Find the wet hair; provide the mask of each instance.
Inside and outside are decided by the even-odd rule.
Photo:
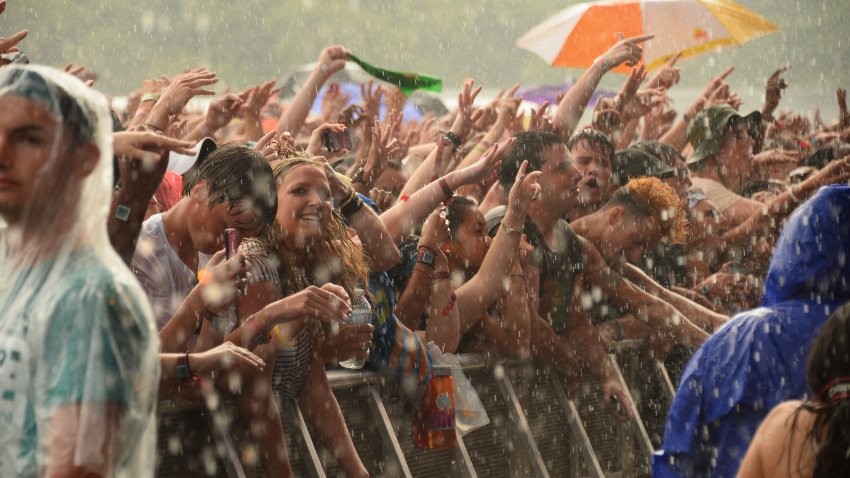
[[[634,147],[657,158],[667,165],[675,168],[676,161],[681,160],[683,163],[685,160],[676,148],[668,144],[655,141],[646,141],[635,144]]]
[[[342,217],[339,213],[333,211],[321,238],[315,241],[304,251],[296,251],[288,249],[283,240],[284,232],[280,225],[276,222],[258,237],[267,249],[275,251],[284,259],[278,271],[282,282],[281,290],[297,292],[311,285],[302,281],[304,275],[315,279],[323,273],[333,282],[339,284],[353,297],[355,287],[361,287],[367,290],[367,296],[372,298],[367,289],[369,269],[361,246],[355,243],[349,235]],[[296,168],[306,166],[323,169],[325,161],[312,159],[305,156],[300,156],[270,162],[276,187],[283,183],[285,177]]]
[[[247,199],[251,201],[256,209],[255,215],[266,227],[273,222],[277,209],[277,194],[271,168],[265,158],[257,152],[244,146],[232,143],[221,146],[211,153],[204,161],[184,182],[183,195],[189,196],[194,187],[201,181],[206,181],[209,195],[209,207],[212,208],[226,202],[231,203]]]
[[[807,432],[804,442],[813,452],[813,478],[844,476],[850,476],[850,461],[847,456],[850,445],[850,436],[846,432],[850,425],[850,397],[842,396],[830,398],[827,390],[835,379],[850,377],[850,301],[834,312],[820,330],[809,353],[806,378],[809,386],[817,395],[814,401],[803,403],[792,416],[791,434],[794,433],[801,410],[807,410],[815,415],[811,430]]]
[[[592,150],[605,155],[612,161],[615,149],[613,142],[603,133],[597,130],[590,128],[583,128],[573,134],[567,142],[567,147],[571,152],[577,144],[582,141],[586,141],[589,146]]]
[[[543,153],[550,149],[565,145],[559,135],[542,131],[527,131],[515,134],[516,142],[513,148],[502,160],[498,175],[501,184],[507,192],[513,184],[520,167],[523,161],[528,161],[527,173],[540,170],[544,162]]]
[[[451,198],[446,210],[446,218],[452,238],[454,238],[457,230],[467,219],[469,215],[470,209],[476,207],[476,203],[472,200],[463,196],[456,195]]]
[[[658,223],[669,242],[676,244],[684,241],[687,234],[687,221],[679,197],[673,189],[658,178],[650,177],[641,177],[630,180],[625,186],[616,190],[602,210],[609,210],[614,207],[621,207],[626,211],[642,217],[651,217]]]

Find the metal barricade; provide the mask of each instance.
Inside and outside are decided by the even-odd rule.
[[[652,444],[639,413],[629,422],[618,421],[602,404],[599,383],[589,379],[575,387],[567,387],[562,378],[551,369],[515,361],[488,363],[475,355],[463,355],[460,364],[479,395],[490,418],[490,424],[458,438],[458,448],[451,450],[421,450],[414,445],[412,437],[412,399],[403,397],[396,384],[373,372],[336,370],[328,372],[329,382],[342,411],[359,455],[372,476],[403,477],[485,476],[582,477],[634,477],[650,476]],[[217,437],[216,427],[211,427],[211,415],[201,406],[179,408],[172,405],[160,407],[157,477],[211,476],[241,476],[241,466],[225,444],[231,437]],[[280,403],[290,460],[296,476],[316,478],[342,476],[332,452],[319,443],[311,433],[295,402]],[[611,359],[625,361],[625,382],[635,390],[631,395],[638,411],[645,401],[645,384],[649,382],[665,387],[663,367],[636,368],[629,347],[619,347]],[[244,426],[235,418],[228,424],[238,446]],[[275,476],[259,468],[256,472],[249,470],[248,477]],[[231,404],[223,404],[226,410],[236,416]]]

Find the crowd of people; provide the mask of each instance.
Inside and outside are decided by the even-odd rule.
[[[626,421],[634,406],[608,355],[615,341],[636,340],[653,360],[688,360],[654,467],[657,476],[736,476],[771,476],[832,476],[848,469],[847,442],[840,427],[850,425],[847,359],[850,232],[850,118],[843,90],[838,90],[840,117],[832,123],[779,109],[785,84],[782,68],[766,80],[765,103],[750,113],[726,81],[732,67],[708,80],[701,95],[679,112],[666,95],[681,78],[674,58],[650,76],[640,64],[645,36],[622,39],[600,56],[556,104],[524,105],[514,85],[487,102],[476,101],[482,87],[466,80],[454,109],[442,117],[404,118],[405,94],[394,84],[361,84],[361,101],[354,104],[332,80],[352,55],[344,46],[326,47],[294,98],[280,99],[273,80],[216,95],[217,75],[203,66],[144,82],[121,109],[112,106],[87,68],[25,65],[17,46],[27,31],[0,39],[0,397],[0,473],[4,476],[149,476],[153,473],[157,401],[206,402],[213,396],[232,401],[258,460],[243,464],[279,477],[292,475],[278,401],[296,399],[310,428],[349,476],[368,476],[327,379],[327,367],[354,357],[399,383],[411,401],[423,395],[431,377],[430,341],[446,353],[470,352],[549,365],[575,384],[586,374],[600,382],[601,402]],[[623,63],[634,67],[615,97],[598,100],[587,126],[579,123],[602,77]],[[371,305],[371,323],[346,323],[361,296]],[[182,172],[169,165],[178,154],[197,158]],[[213,96],[205,111],[186,108],[192,98]],[[327,141],[331,137],[351,137],[351,146]],[[309,114],[321,92],[321,115]],[[828,331],[810,345],[823,323]]]

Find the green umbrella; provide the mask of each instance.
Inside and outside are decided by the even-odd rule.
[[[351,54],[350,59],[362,68],[369,74],[379,79],[397,86],[406,97],[416,89],[421,89],[434,92],[441,92],[442,88],[442,79],[426,75],[419,74],[411,72],[397,72],[377,67],[366,62]]]

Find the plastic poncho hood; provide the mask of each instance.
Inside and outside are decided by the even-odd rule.
[[[776,245],[767,277],[761,307],[739,314],[710,338],[693,357],[685,370],[669,412],[662,449],[654,457],[654,476],[734,476],[757,428],[770,409],[785,400],[802,398],[810,393],[805,382],[805,366],[810,345],[820,327],[834,311],[850,298],[850,263],[850,186],[836,185],[823,188],[791,215]]]
[[[11,147],[0,149],[0,177],[6,178],[0,193],[0,407],[0,476],[42,476],[71,466],[103,476],[152,476],[155,459],[155,400],[159,378],[158,342],[150,308],[138,283],[110,245],[106,227],[112,192],[112,125],[106,98],[70,75],[48,67],[15,65],[0,68],[0,133]]]

